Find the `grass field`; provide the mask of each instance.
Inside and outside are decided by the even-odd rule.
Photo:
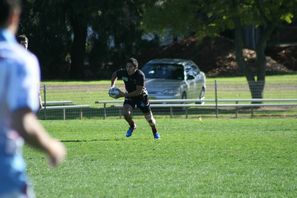
[[[138,128],[131,138],[125,138],[124,134],[127,127],[124,121],[119,119],[98,120],[42,121],[50,133],[65,143],[68,150],[68,158],[62,166],[56,169],[47,168],[43,155],[26,146],[24,151],[28,166],[28,171],[35,187],[37,197],[48,198],[60,197],[64,198],[123,197],[242,197],[297,197],[297,123],[295,118],[285,119],[209,119],[204,120],[192,119],[174,119],[158,118],[158,127],[162,140],[154,141],[148,126],[143,119],[137,119]]]

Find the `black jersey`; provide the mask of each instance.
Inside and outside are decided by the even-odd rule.
[[[135,91],[137,86],[143,86],[143,91],[141,95],[147,95],[147,92],[145,87],[144,86],[145,77],[144,73],[140,70],[136,70],[136,72],[132,75],[130,77],[125,69],[121,69],[116,72],[118,78],[123,80],[125,85],[125,89],[126,89],[128,93]]]

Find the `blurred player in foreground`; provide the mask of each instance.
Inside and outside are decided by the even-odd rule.
[[[136,124],[134,122],[132,118],[133,109],[137,106],[143,113],[147,121],[151,127],[153,135],[155,139],[160,139],[160,136],[156,128],[156,121],[153,116],[148,98],[148,94],[146,89],[144,85],[145,77],[144,73],[138,69],[138,62],[135,58],[131,58],[127,61],[125,69],[120,69],[116,71],[112,74],[111,81],[111,88],[115,86],[115,83],[118,78],[123,80],[125,85],[126,92],[120,91],[118,98],[121,97],[126,97],[123,106],[123,114],[125,119],[130,127],[126,133],[126,137],[130,137],[136,128]]]
[[[22,47],[16,42],[15,35],[17,31],[21,12],[21,5],[20,0],[0,0],[0,198],[34,197],[34,194],[29,184],[25,169],[25,163],[22,154],[22,147],[24,141],[30,145],[40,150],[48,155],[49,163],[54,166],[60,164],[64,159],[66,155],[66,150],[63,144],[59,141],[49,136],[49,135],[39,122],[34,112],[38,110],[39,103],[38,96],[40,73],[39,65],[36,57]]]

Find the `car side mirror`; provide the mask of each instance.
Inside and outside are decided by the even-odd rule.
[[[196,78],[192,75],[187,75],[187,80],[192,80]]]

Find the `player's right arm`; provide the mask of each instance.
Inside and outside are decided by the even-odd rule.
[[[116,86],[115,85],[115,84],[119,76],[121,78],[123,70],[121,69],[116,71],[112,74],[111,81],[111,85],[110,89]],[[125,92],[124,92],[121,90],[119,90],[120,92],[117,98],[124,97],[125,97]]]
[[[111,79],[111,88],[114,87],[118,77],[117,76],[117,71],[116,71],[112,74]]]

